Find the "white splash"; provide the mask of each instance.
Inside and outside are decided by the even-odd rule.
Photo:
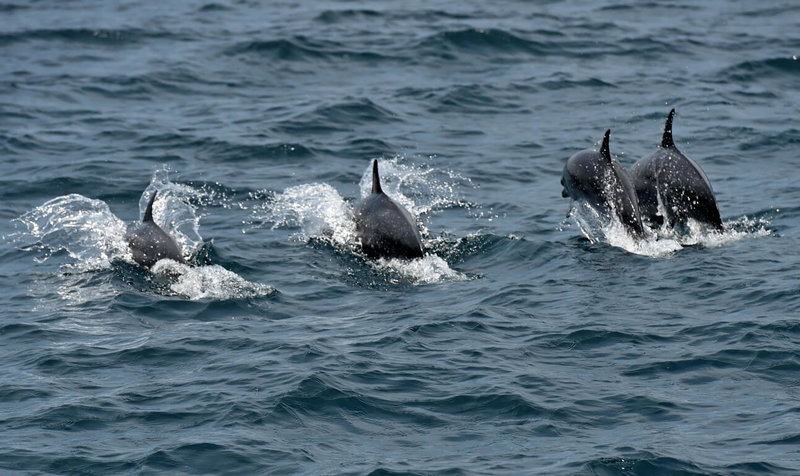
[[[724,231],[721,233],[707,230],[704,226],[691,221],[689,224],[690,232],[686,240],[681,242],[687,245],[691,245],[698,244],[707,247],[720,247],[749,238],[759,238],[773,235],[773,233],[769,228],[770,221],[765,218],[759,218],[755,219],[744,216],[736,220],[727,223],[723,222]]]
[[[191,300],[223,300],[255,298],[268,296],[276,292],[275,288],[264,284],[249,282],[237,274],[217,265],[193,267],[167,259],[162,259],[153,266],[151,271],[154,275],[166,278],[171,291],[177,295],[183,296]]]
[[[63,250],[84,269],[108,269],[114,259],[132,259],[125,238],[126,224],[113,214],[106,203],[100,200],[91,199],[78,194],[72,194],[54,198],[15,219],[26,227],[28,236],[34,239],[34,243],[24,243],[25,238],[20,236],[24,245],[31,246],[37,242],[47,249],[43,261],[53,254]]]
[[[603,224],[601,228],[604,237],[610,245],[624,249],[629,252],[634,254],[656,258],[660,258],[669,257],[684,247],[679,242],[671,238],[659,238],[650,230],[645,225],[644,230],[646,235],[645,239],[636,239],[630,234],[625,226],[616,218]]]
[[[402,278],[394,281],[398,281],[404,280],[419,284],[435,283],[445,281],[463,281],[471,279],[468,276],[449,267],[446,261],[435,255],[428,254],[422,258],[407,261],[396,259],[379,259],[373,263],[377,270],[388,270]]]
[[[350,243],[355,239],[355,228],[352,208],[339,194],[333,187],[327,184],[313,183],[291,187],[276,196],[264,209],[265,214],[258,218],[268,221],[273,222],[272,229],[283,228],[301,228],[295,237],[304,241],[314,238],[329,237],[335,244],[344,245]]]
[[[593,243],[605,241],[612,246],[618,247],[635,254],[657,258],[668,257],[687,246],[720,247],[746,238],[770,236],[772,232],[768,229],[769,221],[762,219],[755,220],[744,216],[735,222],[723,223],[725,231],[721,233],[710,229],[704,225],[690,219],[688,223],[688,233],[679,233],[665,224],[657,229],[649,229],[645,226],[646,240],[636,240],[618,219],[605,220],[590,206],[584,203],[572,202],[568,218],[572,218],[583,234]]]

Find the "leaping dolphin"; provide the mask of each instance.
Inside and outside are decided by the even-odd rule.
[[[688,219],[693,219],[718,231],[724,231],[717,203],[710,183],[699,165],[678,150],[673,140],[672,123],[675,112],[674,107],[670,112],[666,121],[661,144],[658,150],[650,156],[635,163],[631,169],[631,176],[638,199],[639,206],[644,219],[652,223],[660,225],[666,221],[671,226],[685,226]]]
[[[155,190],[149,201],[141,224],[134,230],[125,236],[134,259],[141,266],[149,268],[161,259],[168,258],[180,263],[185,263],[180,249],[174,239],[155,223],[152,216],[152,208],[157,194]]]
[[[401,205],[393,200],[382,191],[378,171],[378,162],[374,159],[372,176],[373,180],[371,194],[356,207],[354,214],[357,237],[360,241],[363,252],[371,258],[390,258],[411,259],[423,257],[423,250],[420,233],[415,220],[409,212]]]
[[[578,152],[569,158],[564,168],[561,181],[563,187],[562,196],[585,202],[602,216],[608,219],[614,216],[621,222],[632,236],[638,239],[643,239],[645,235],[635,191],[629,175],[616,159],[612,159],[609,148],[609,140],[610,130],[607,129],[599,152],[589,149]]]

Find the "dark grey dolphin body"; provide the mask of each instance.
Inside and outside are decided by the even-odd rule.
[[[181,263],[185,263],[180,249],[175,241],[154,222],[152,215],[152,207],[157,194],[157,190],[150,198],[141,224],[134,230],[125,236],[134,259],[141,266],[149,268],[161,259],[167,258]]]
[[[717,203],[711,185],[702,169],[691,159],[683,155],[675,146],[672,134],[672,122],[675,110],[671,109],[666,121],[661,145],[657,151],[650,156],[635,163],[631,170],[631,176],[638,199],[640,209],[645,220],[658,225],[662,225],[665,221],[671,226],[685,226],[689,218],[693,219],[718,231],[722,231],[723,227]]]
[[[570,157],[564,168],[561,183],[563,187],[562,196],[585,202],[606,219],[615,216],[625,227],[632,236],[638,239],[643,239],[645,235],[634,187],[626,170],[610,155],[609,144],[610,129],[605,134],[599,153],[593,150],[583,150]]]
[[[410,213],[401,205],[393,200],[382,191],[379,177],[377,160],[373,161],[373,181],[371,194],[356,206],[354,214],[357,238],[360,240],[363,252],[371,258],[390,258],[411,259],[424,257],[420,234],[416,222]]]

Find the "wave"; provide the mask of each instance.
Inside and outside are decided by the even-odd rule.
[[[212,140],[202,140],[203,144],[197,147],[198,158],[206,158],[214,163],[225,162],[246,162],[254,159],[263,160],[268,160],[272,163],[279,162],[298,164],[298,159],[307,159],[317,156],[316,151],[299,143],[246,144],[237,144],[226,141]]]
[[[256,141],[252,143],[241,143],[218,139],[211,137],[200,137],[193,135],[169,132],[143,136],[135,135],[136,141],[131,150],[137,152],[162,151],[163,149],[178,150],[190,150],[199,160],[206,160],[216,163],[229,162],[233,163],[249,161],[253,159],[292,163],[296,164],[298,160],[315,157],[321,151],[296,142],[282,142],[264,143]]]
[[[750,60],[741,62],[720,72],[721,80],[734,83],[749,82],[766,79],[784,78],[794,80],[800,72],[800,57],[796,56],[788,56],[784,57],[776,57],[757,60]]]
[[[377,21],[382,20],[390,21],[394,20],[405,21],[409,19],[432,22],[443,20],[465,20],[475,17],[472,15],[442,10],[426,10],[417,8],[410,10],[403,10],[399,11],[393,10],[353,9],[326,10],[317,15],[313,20],[321,23],[330,24],[363,22],[371,24]]]
[[[591,78],[584,80],[570,80],[565,77],[557,80],[547,80],[538,84],[543,88],[549,90],[556,90],[578,88],[590,88],[594,89],[609,88],[616,88],[616,85],[602,80],[598,78]]]
[[[676,56],[691,57],[693,53],[693,49],[688,47],[684,47],[681,41],[677,41],[673,38],[668,38],[664,40],[657,36],[651,35],[645,36],[626,38],[614,43],[606,43],[604,47],[609,48],[608,54],[619,56],[630,56],[643,59],[652,59],[656,60],[660,58]]]
[[[789,468],[779,466],[767,461],[758,461],[729,464],[725,465],[709,464],[704,465],[681,459],[660,455],[646,451],[629,451],[630,455],[598,458],[579,464],[572,464],[578,467],[580,473],[611,475],[628,475],[632,476],[641,475],[666,474],[678,476],[723,475],[782,474],[792,474]]]
[[[143,41],[151,39],[177,39],[174,34],[163,32],[157,32],[138,29],[100,29],[78,28],[55,28],[51,29],[38,29],[26,30],[14,33],[8,33],[0,34],[0,45],[8,45],[20,42],[33,41],[55,41],[71,43],[80,43],[114,47],[137,44]]]
[[[440,32],[425,38],[415,48],[421,53],[443,59],[455,59],[460,55],[492,55],[502,59],[521,54],[535,56],[541,56],[559,53],[559,49],[556,45],[522,38],[505,30],[493,29],[468,28],[459,30]]]
[[[351,130],[354,126],[374,123],[383,124],[395,123],[402,121],[398,114],[366,98],[362,98],[318,107],[309,112],[301,113],[291,119],[280,122],[273,126],[273,130],[290,134],[311,134]]]
[[[460,395],[450,396],[438,399],[433,399],[410,402],[409,407],[422,408],[432,413],[440,413],[444,415],[468,415],[473,418],[500,420],[508,419],[514,421],[531,418],[540,418],[551,416],[552,411],[532,403],[519,395],[500,392],[496,393],[471,395]]]
[[[64,138],[56,134],[49,134],[45,132],[39,132],[35,133],[28,133],[9,138],[4,141],[4,146],[14,153],[23,153],[29,151],[36,151],[45,154],[57,155],[62,158],[65,154],[80,151],[85,149],[85,145]]]
[[[31,7],[27,5],[7,3],[0,3],[0,12],[8,13],[13,12],[19,10],[25,10]]]
[[[743,140],[737,147],[739,150],[749,152],[754,151],[758,151],[758,153],[775,148],[779,150],[791,145],[800,144],[800,130],[793,128],[777,131],[766,131],[755,134],[751,134],[752,140]]]
[[[231,11],[232,9],[231,7],[218,3],[208,3],[199,8],[198,11],[203,13],[210,12],[214,13],[218,12]]]
[[[96,95],[113,99],[150,99],[154,97],[160,97],[166,94],[183,95],[208,95],[209,91],[199,89],[214,84],[188,71],[177,68],[170,71],[161,71],[132,76],[122,75],[106,75],[93,81],[88,85],[84,85],[86,81],[81,81],[78,90],[85,95]]]
[[[474,18],[474,15],[443,10],[428,10],[416,8],[408,10],[381,10],[365,9],[348,9],[326,10],[317,15],[313,20],[321,23],[330,24],[357,22],[364,22],[372,24],[380,20],[391,20],[406,21],[411,19],[428,22],[434,22],[442,20],[463,20]]]
[[[322,12],[315,17],[314,20],[322,23],[331,24],[354,21],[373,21],[377,19],[385,17],[384,12],[380,12],[376,10],[366,9],[343,9],[341,10],[327,10]]]
[[[255,55],[273,60],[296,62],[320,61],[331,62],[338,62],[342,60],[377,63],[395,59],[392,57],[370,51],[360,51],[348,49],[340,42],[332,41],[317,40],[304,36],[297,35],[287,39],[261,40],[248,41],[240,43],[228,48],[225,52],[228,56],[239,56],[250,57]]]
[[[545,334],[537,338],[550,342],[553,347],[564,347],[571,350],[584,349],[594,349],[617,345],[635,345],[650,344],[667,341],[667,338],[653,334],[640,334],[604,329],[583,329],[564,334],[560,333],[552,335]]]
[[[519,113],[526,112],[525,106],[520,105],[517,97],[507,93],[501,93],[495,88],[477,84],[454,86],[443,91],[430,92],[425,95],[433,96],[425,99],[432,104],[429,109],[435,113],[450,112],[476,114],[507,113]],[[500,97],[504,94],[508,97]]]
[[[290,390],[277,398],[273,406],[275,416],[292,416],[304,421],[306,417],[324,413],[328,419],[333,417],[347,419],[347,415],[356,414],[378,419],[428,427],[440,426],[445,422],[427,412],[418,412],[406,407],[397,405],[395,402],[341,388],[323,375],[313,375],[305,378]]]
[[[588,461],[580,465],[580,469],[590,474],[618,475],[639,475],[668,474],[678,476],[688,476],[706,474],[703,470],[694,463],[673,458],[659,456],[646,452],[636,452],[632,456],[618,457],[604,457]]]
[[[371,137],[369,138],[356,138],[347,141],[343,147],[333,149],[333,153],[340,157],[381,157],[392,156],[399,147],[385,140]]]
[[[678,360],[660,361],[637,365],[623,373],[624,375],[639,376],[656,376],[664,374],[680,374],[700,371],[702,375],[706,370],[729,369],[739,369],[765,376],[775,373],[786,376],[795,374],[800,368],[800,354],[795,351],[736,349],[724,349],[709,355],[699,356]],[[713,372],[718,376],[718,372]]]

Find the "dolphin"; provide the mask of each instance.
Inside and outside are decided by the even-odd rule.
[[[637,199],[629,174],[610,154],[609,141],[610,130],[607,129],[599,152],[592,150],[585,150],[578,152],[568,159],[562,175],[561,183],[563,187],[562,196],[585,202],[602,216],[610,218],[614,215],[634,238],[641,239],[646,238]]]
[[[354,217],[356,228],[356,235],[361,244],[363,252],[370,258],[388,258],[411,259],[423,257],[423,250],[420,233],[415,220],[405,208],[385,194],[381,188],[378,170],[378,161],[374,159],[372,176],[373,180],[371,194],[358,204],[354,212]]]
[[[141,224],[134,230],[125,236],[134,259],[141,267],[150,268],[161,259],[168,258],[180,263],[185,263],[180,249],[174,239],[155,223],[152,216],[152,208],[157,194],[155,190],[149,201]]]
[[[685,226],[689,218],[693,219],[717,231],[723,231],[722,221],[713,190],[705,174],[696,162],[682,154],[676,147],[672,135],[672,123],[675,112],[674,107],[670,112],[666,121],[661,144],[658,150],[650,156],[635,163],[631,169],[631,176],[638,198],[639,206],[646,221],[660,225],[666,220],[670,226]]]

